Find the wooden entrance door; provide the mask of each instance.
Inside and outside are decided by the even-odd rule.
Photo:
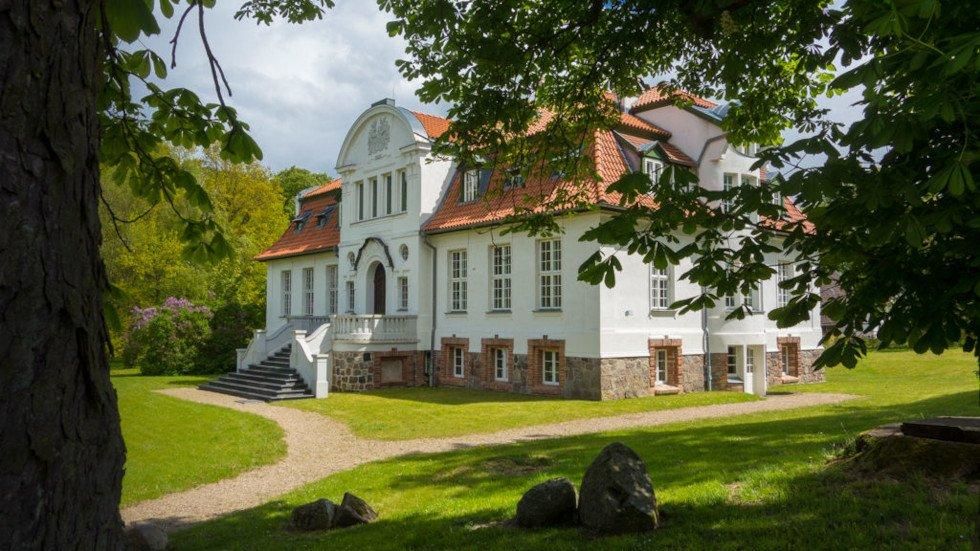
[[[385,304],[386,302],[386,276],[385,271],[382,265],[378,264],[375,269],[374,273],[373,282],[374,289],[373,290],[374,301],[372,313],[376,314],[385,314],[386,310]]]

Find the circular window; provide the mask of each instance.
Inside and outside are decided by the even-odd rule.
[[[356,258],[354,253],[353,252],[349,252],[347,256],[347,258],[351,267],[354,267],[355,265]]]
[[[399,252],[401,257],[403,261],[408,259],[409,255],[409,249],[407,245],[406,244],[402,244],[399,248]]]

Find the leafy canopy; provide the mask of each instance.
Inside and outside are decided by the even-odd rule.
[[[610,127],[616,112],[606,92],[635,97],[652,75],[672,75],[666,85],[733,102],[723,126],[731,142],[768,144],[759,161],[789,174],[760,186],[737,186],[729,192],[690,191],[687,171],[667,169],[657,188],[657,209],[629,203],[650,184],[638,175],[627,175],[611,187],[624,193],[624,210],[584,237],[635,254],[660,267],[690,258],[694,266],[681,276],[703,287],[703,294],[676,303],[683,311],[712,307],[722,296],[749,292],[777,271],[765,255],[777,252],[799,272],[780,286],[793,292],[790,302],[768,314],[784,328],[805,320],[820,298],[816,287],[837,280],[845,293],[823,305],[835,324],[818,365],[853,365],[866,351],[861,332],[877,328],[882,345],[906,343],[918,352],[939,352],[958,342],[974,352],[980,323],[979,196],[976,186],[978,91],[980,3],[954,0],[846,0],[834,3],[809,0],[591,0],[379,0],[380,5],[394,16],[388,30],[407,39],[407,58],[397,63],[404,77],[421,80],[420,99],[450,104],[453,141],[445,140],[438,147],[467,163],[488,159],[528,166],[528,155],[544,156],[589,142],[590,129]],[[848,128],[830,120],[815,98],[859,90],[864,118]],[[580,280],[613,285],[620,266],[615,255],[596,254],[580,267]],[[818,230],[808,233],[800,223],[787,222],[779,233],[767,222],[782,215],[773,197],[794,197]],[[549,216],[517,219],[519,230],[548,231],[557,227]],[[572,163],[572,173],[583,181],[595,178],[588,163]],[[792,143],[781,143],[780,133],[793,126],[808,136]],[[551,115],[545,132],[527,133],[544,109]],[[819,166],[798,168],[808,155],[827,156]],[[716,207],[724,199],[734,206],[725,213]]]

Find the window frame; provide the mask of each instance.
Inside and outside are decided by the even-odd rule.
[[[365,203],[364,198],[365,194],[364,189],[364,184],[363,180],[362,180],[355,183],[356,198],[355,202],[357,203],[358,209],[358,216],[357,220],[361,221],[365,219]]]
[[[302,270],[302,294],[303,298],[302,315],[307,316],[312,316],[314,312],[315,297],[314,288],[314,267],[304,267]]]
[[[384,178],[385,202],[385,215],[390,215],[394,213],[394,189],[392,173],[387,173],[382,177]]]
[[[561,311],[563,299],[562,286],[562,247],[560,238],[538,240],[536,245],[537,299],[537,306],[539,310],[548,311]],[[547,260],[544,258],[547,253]]]
[[[784,344],[785,345],[780,346],[780,357],[782,365],[782,374],[790,377],[790,369],[789,371],[790,363],[790,347]]]
[[[325,270],[326,278],[326,311],[327,315],[338,314],[338,280],[339,274],[337,265],[327,265]]]
[[[292,279],[292,270],[280,270],[280,294],[281,302],[280,307],[281,313],[281,317],[287,317],[291,315]]]
[[[738,367],[738,358],[737,351],[738,347],[734,346],[727,346],[726,369],[727,377],[729,380],[736,379],[741,380]]]
[[[400,177],[400,192],[399,194],[400,212],[407,212],[408,194],[408,186],[407,171],[403,169],[399,171]]]
[[[465,378],[465,356],[463,347],[459,346],[451,346],[452,373],[454,378]]]
[[[723,173],[722,191],[729,192],[739,185],[739,174],[735,173]],[[721,209],[723,213],[730,213],[735,203],[731,198],[724,198],[721,202]]]
[[[669,266],[661,270],[650,264],[649,275],[649,305],[651,311],[665,311],[670,310],[670,306],[673,301],[673,288],[672,267]]]
[[[356,291],[355,282],[351,280],[346,281],[347,306],[350,313],[355,313],[355,307]]]
[[[397,284],[399,291],[399,304],[398,311],[408,311],[408,276],[399,276],[397,279]]]
[[[448,251],[447,277],[448,283],[448,299],[449,311],[455,313],[467,312],[468,303],[467,275],[468,265],[468,257],[466,249],[456,249]]]
[[[790,289],[784,288],[780,284],[795,277],[795,265],[788,263],[780,263],[777,268],[777,304],[781,307],[785,307],[792,298],[792,294]]]
[[[642,172],[647,175],[651,183],[650,189],[651,193],[655,191],[660,179],[666,167],[665,163],[661,160],[650,157],[644,157],[642,164]]]
[[[547,349],[540,350],[541,358],[541,368],[542,384],[549,386],[557,386],[560,384],[559,373],[559,354],[557,350]],[[552,380],[549,380],[549,364],[551,368]],[[549,363],[549,355],[553,356]]]
[[[667,385],[667,366],[668,356],[666,348],[655,349],[655,384],[660,385]]]
[[[461,193],[461,202],[466,203],[473,202],[478,198],[479,190],[480,172],[474,169],[465,171],[463,177],[463,183]]]
[[[490,250],[490,311],[509,311],[512,307],[512,279],[513,261],[511,244],[491,245]]]
[[[369,179],[371,187],[371,218],[373,219],[378,217],[379,209],[379,202],[378,198],[379,190],[379,184],[377,176]]]
[[[492,357],[494,373],[494,380],[500,382],[505,382],[509,380],[509,368],[507,359],[508,355],[508,349],[501,347],[492,348]]]

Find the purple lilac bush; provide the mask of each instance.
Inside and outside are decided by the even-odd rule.
[[[194,304],[186,298],[168,297],[161,306],[142,308],[136,307],[132,308],[132,319],[124,353],[124,360],[127,365],[138,365],[142,374],[150,375],[171,375],[192,373],[197,371],[200,350],[211,334],[210,321],[213,315],[210,309],[205,306]]]

